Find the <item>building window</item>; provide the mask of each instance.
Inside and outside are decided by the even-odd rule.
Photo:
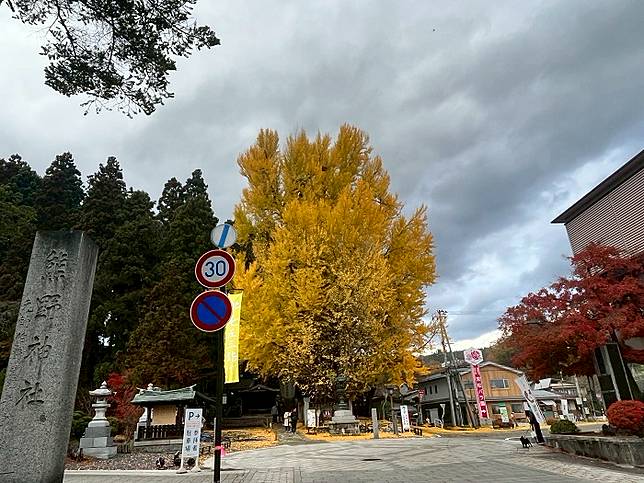
[[[501,414],[500,407],[500,405],[498,404],[492,404],[491,406],[493,415],[494,414]]]
[[[490,382],[491,388],[496,389],[502,389],[509,388],[509,381],[506,379],[491,379]]]
[[[437,394],[438,394],[438,387],[436,384],[434,387],[434,393]]]
[[[473,381],[467,380],[463,382],[463,385],[465,389],[473,389],[474,387]]]
[[[432,386],[430,386],[432,385],[428,386],[428,393],[431,394],[432,394]]]
[[[514,404],[511,404],[513,414],[514,413],[524,413],[524,407],[522,403],[513,403]]]

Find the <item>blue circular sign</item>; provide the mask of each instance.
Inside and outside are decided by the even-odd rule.
[[[208,291],[202,293],[195,298],[191,306],[190,314],[193,324],[199,329],[206,332],[214,332],[224,327],[229,320],[232,314],[232,305],[227,295],[219,291]]]

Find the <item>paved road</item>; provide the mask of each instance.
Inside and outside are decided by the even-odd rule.
[[[267,448],[231,454],[225,457],[222,481],[226,483],[316,483],[417,482],[475,482],[516,483],[542,481],[557,482],[601,481],[607,483],[644,482],[644,470],[622,468],[585,459],[575,458],[538,446],[524,451],[517,442],[492,437],[488,438],[428,438],[373,440],[332,443],[311,443]],[[114,472],[70,472],[66,472],[65,483],[94,483],[116,481],[126,483],[177,483],[181,481],[199,483],[212,482],[212,472],[182,475],[167,471],[142,473]]]

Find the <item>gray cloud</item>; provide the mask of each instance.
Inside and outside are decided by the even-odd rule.
[[[431,228],[435,235],[440,279],[429,292],[428,306],[462,313],[451,321],[452,336],[464,340],[496,328],[496,317],[524,294],[546,284],[568,268],[562,255],[570,253],[563,227],[548,225],[551,219],[641,149],[644,34],[638,23],[644,14],[644,4],[636,1],[590,2],[428,2],[221,2],[217,5],[201,0],[196,12],[200,21],[212,24],[222,40],[222,46],[181,63],[171,82],[177,97],[150,118],[125,119],[116,114],[82,116],[77,99],[63,99],[42,85],[42,60],[36,55],[39,37],[12,21],[0,7],[0,22],[10,26],[0,32],[0,59],[5,67],[0,79],[5,105],[0,114],[0,156],[18,151],[42,173],[57,152],[72,150],[85,176],[109,155],[118,155],[129,184],[158,196],[166,179],[175,176],[184,180],[194,168],[203,168],[219,218],[229,217],[244,185],[235,161],[263,126],[279,130],[283,138],[297,129],[335,133],[342,122],[351,122],[366,130],[391,175],[392,185],[410,209],[422,203],[429,205]]]

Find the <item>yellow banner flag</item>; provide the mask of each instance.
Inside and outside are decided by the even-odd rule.
[[[240,321],[242,298],[243,292],[240,291],[227,294],[232,304],[232,314],[230,319],[224,329],[224,359],[225,383],[230,383],[239,382],[239,366],[238,362]]]

